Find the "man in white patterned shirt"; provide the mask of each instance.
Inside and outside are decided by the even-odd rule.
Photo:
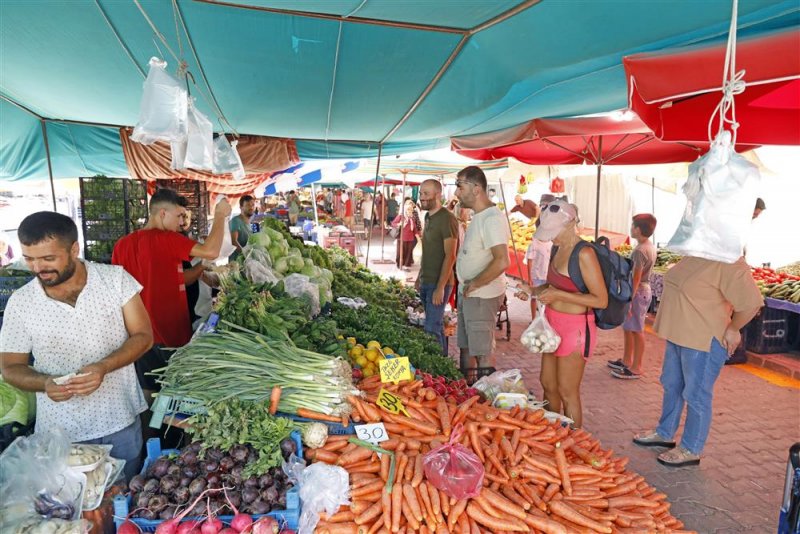
[[[122,267],[80,261],[76,225],[69,217],[53,212],[37,212],[25,218],[18,229],[24,259],[35,276],[33,280],[15,292],[8,301],[0,334],[0,367],[4,380],[20,389],[37,393],[36,432],[60,426],[74,442],[112,445],[111,456],[126,460],[125,474],[129,477],[138,472],[142,441],[140,414],[147,409],[133,364],[152,344],[152,330],[149,318],[139,294],[142,288]],[[73,373],[78,374],[59,385],[54,379]],[[30,355],[34,360],[33,367],[29,366]]]

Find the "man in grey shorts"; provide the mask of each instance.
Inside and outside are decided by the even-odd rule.
[[[487,193],[487,181],[483,172],[477,165],[463,168],[458,174],[456,195],[462,207],[472,209],[474,214],[465,234],[456,262],[456,271],[459,282],[457,343],[460,349],[461,369],[469,377],[469,369],[493,366],[492,353],[494,342],[494,329],[498,310],[505,294],[506,286],[505,271],[509,264],[507,244],[510,236],[507,221],[504,215],[491,201]]]

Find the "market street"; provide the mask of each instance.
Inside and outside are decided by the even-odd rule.
[[[662,390],[659,379],[665,343],[648,328],[644,366],[645,376],[639,380],[619,380],[610,376],[606,361],[622,356],[623,339],[621,330],[601,331],[596,351],[586,367],[582,387],[585,427],[600,439],[602,446],[630,459],[629,467],[670,497],[673,514],[684,522],[687,528],[703,533],[776,532],[789,447],[800,439],[800,382],[768,371],[764,373],[772,382],[747,371],[741,366],[725,366],[715,386],[714,415],[707,446],[699,468],[667,468],[656,461],[656,455],[664,449],[639,448],[630,441],[636,432],[655,428],[660,414]],[[527,387],[540,399],[539,360],[520,344],[519,337],[530,322],[529,303],[520,301],[509,292],[509,316],[511,320],[511,340],[505,341],[505,329],[496,335],[497,369],[521,369]],[[402,276],[394,265],[377,265],[370,262],[370,268],[387,276]],[[393,241],[387,238],[385,257],[394,257]],[[450,337],[450,355],[458,361],[455,338]],[[418,263],[409,273],[402,273],[413,281]],[[380,240],[373,238],[371,245],[379,250]],[[376,257],[374,247],[370,255]]]

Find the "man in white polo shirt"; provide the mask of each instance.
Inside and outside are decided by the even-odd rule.
[[[69,217],[53,212],[39,212],[26,217],[19,226],[18,233],[24,259],[35,276],[33,280],[15,292],[8,301],[0,334],[0,369],[4,380],[22,390],[37,392],[36,432],[60,426],[73,442],[113,445],[111,456],[126,460],[125,474],[129,478],[138,471],[142,440],[139,414],[147,409],[133,363],[152,346],[152,330],[148,315],[140,297],[141,285],[121,267],[88,262],[78,259],[77,227]],[[71,374],[77,375],[63,382],[58,378]],[[34,359],[33,367],[28,365],[31,354]]]
[[[490,199],[487,193],[487,183],[485,175],[478,166],[469,166],[458,172],[456,196],[462,207],[472,209],[474,213],[467,229],[456,260],[456,271],[459,283],[457,340],[460,350],[461,368],[470,380],[474,371],[468,371],[475,367],[493,367],[492,356],[496,316],[505,295],[506,287],[505,271],[509,263],[507,244],[510,234],[506,218]]]

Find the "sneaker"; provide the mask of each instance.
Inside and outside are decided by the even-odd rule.
[[[633,373],[628,367],[623,366],[621,369],[614,369],[611,371],[611,375],[616,378],[621,379],[640,379],[642,375]]]
[[[657,459],[659,463],[671,467],[695,466],[700,464],[700,455],[695,454],[682,447],[678,447],[669,451],[664,452],[659,455]]]
[[[621,369],[625,367],[625,364],[624,364],[622,359],[619,359],[615,360],[608,360],[607,362],[607,366],[612,369]]]
[[[633,439],[633,443],[646,447],[661,447],[674,448],[676,444],[674,441],[668,440],[662,437],[657,432],[653,431],[637,434]]]

